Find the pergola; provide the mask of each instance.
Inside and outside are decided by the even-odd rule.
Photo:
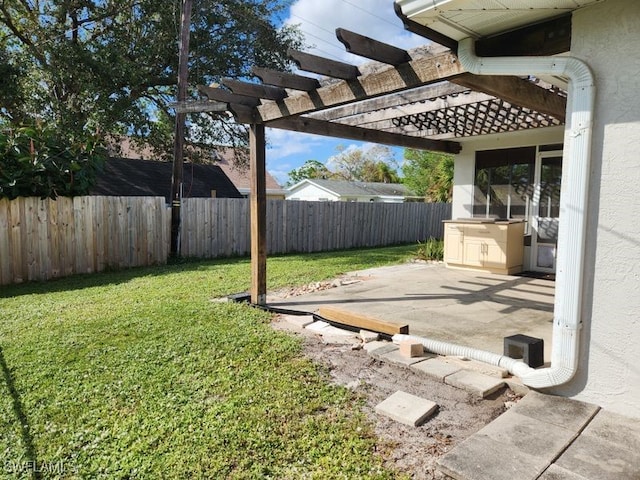
[[[238,122],[250,125],[251,215],[251,262],[252,268],[251,303],[264,304],[266,300],[266,198],[265,175],[265,127],[275,128],[396,146],[457,154],[462,150],[458,138],[559,125],[565,123],[566,93],[564,89],[542,79],[510,76],[480,76],[466,72],[457,58],[457,42],[404,16],[396,4],[396,11],[407,29],[436,43],[412,53],[353,32],[338,28],[335,33],[347,51],[375,62],[359,67],[298,51],[290,51],[289,55],[301,70],[327,77],[322,82],[310,77],[254,66],[253,73],[262,83],[251,83],[230,79],[223,80],[224,88],[200,86],[200,90],[212,102],[225,104]],[[476,53],[481,56],[536,55],[553,55],[567,52],[570,46],[571,16],[565,15],[552,20],[475,41]]]

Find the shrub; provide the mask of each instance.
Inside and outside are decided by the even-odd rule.
[[[442,261],[444,257],[444,245],[443,240],[439,240],[431,237],[424,242],[418,242],[418,249],[416,253],[416,258],[423,260],[431,260]]]

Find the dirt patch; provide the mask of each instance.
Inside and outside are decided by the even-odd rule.
[[[333,382],[351,388],[366,399],[365,411],[375,426],[375,431],[379,439],[378,451],[387,465],[415,479],[447,479],[434,465],[438,458],[497,417],[519,398],[508,389],[500,391],[489,398],[482,400],[467,392],[444,384],[407,368],[373,359],[366,351],[354,345],[324,343],[321,336],[305,329],[292,329],[303,338],[305,355],[328,368]],[[439,405],[438,413],[419,427],[409,427],[375,413],[375,406],[398,390],[404,391],[435,402]],[[274,328],[292,330],[291,325],[280,317],[273,321]]]

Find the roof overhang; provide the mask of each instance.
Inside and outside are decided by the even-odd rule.
[[[526,2],[518,0],[397,0],[395,2],[405,16],[413,21],[429,28],[456,41],[469,37],[476,39],[480,39],[504,32],[512,31],[528,25],[539,23],[554,18],[569,14],[575,10],[605,0],[538,0]]]

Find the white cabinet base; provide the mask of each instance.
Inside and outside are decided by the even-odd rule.
[[[514,274],[522,271],[524,256],[524,222],[516,221],[491,221],[471,219],[467,220],[453,220],[445,221],[444,258],[447,267],[456,268],[475,269],[500,274]]]

